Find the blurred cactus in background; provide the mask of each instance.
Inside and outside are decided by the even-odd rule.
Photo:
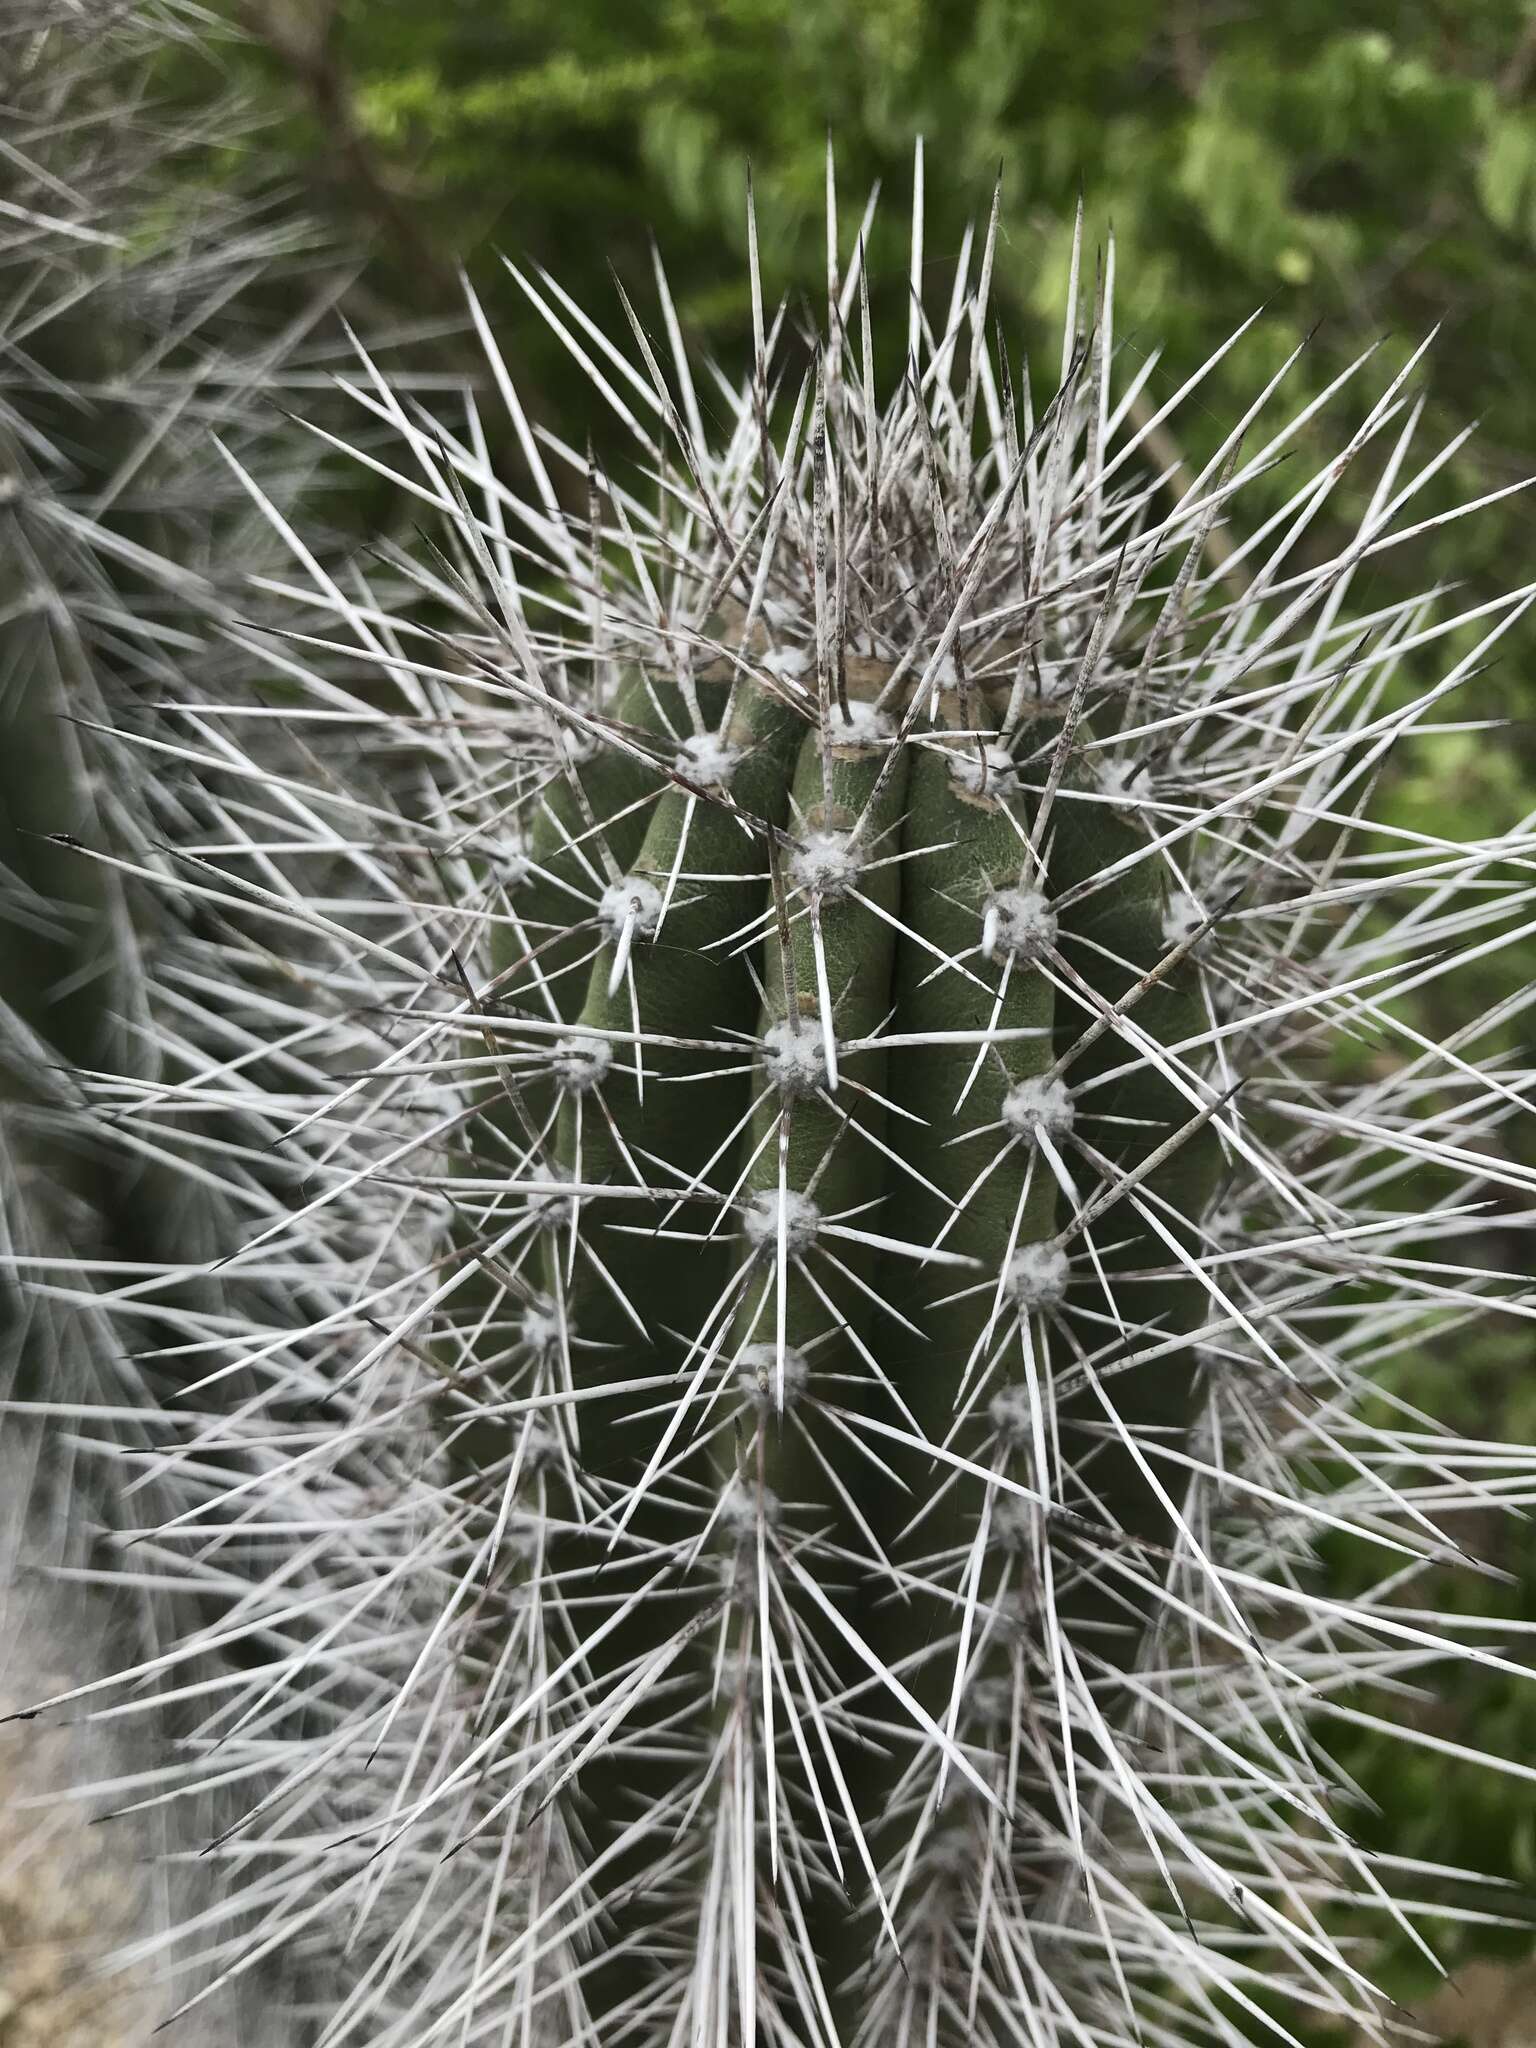
[[[207,26],[195,7],[140,11],[54,0],[20,0],[0,39],[9,177],[0,228],[0,521],[0,720],[4,808],[3,1029],[9,1226],[24,1240],[161,1258],[213,1250],[181,1176],[159,1177],[149,1153],[99,1145],[76,1113],[81,1069],[154,1074],[159,1064],[152,1013],[164,955],[187,920],[162,894],[137,889],[127,868],[79,859],[70,842],[109,843],[130,864],[191,829],[197,793],[160,775],[120,739],[195,676],[202,691],[244,666],[223,628],[250,596],[245,579],[265,528],[219,452],[268,448],[267,487],[280,497],[316,467],[292,433],[276,437],[269,399],[281,376],[302,382],[304,337],[332,293],[314,273],[321,242],[278,193],[197,192],[176,176],[183,157],[234,141],[247,114],[224,96],[208,101],[198,122],[163,119],[148,67]],[[51,1392],[80,1367],[79,1318],[60,1336],[56,1298],[32,1289],[7,1333],[13,1360],[30,1345]],[[293,302],[313,301],[285,330],[262,287],[275,268]]]
[[[152,1442],[157,1402],[183,1376],[155,1368],[156,1308],[133,1327],[94,1305],[95,1290],[214,1260],[243,1226],[202,1181],[123,1130],[103,1131],[86,1094],[89,1076],[105,1070],[152,1088],[185,1037],[209,1030],[198,1057],[224,1057],[229,1026],[192,991],[219,949],[220,930],[205,909],[137,879],[208,828],[211,815],[194,777],[167,775],[142,747],[170,703],[250,694],[258,672],[233,635],[259,601],[249,576],[277,550],[229,460],[259,461],[273,504],[305,489],[311,519],[320,517],[318,443],[295,434],[276,409],[281,396],[330,384],[318,328],[349,272],[271,168],[200,188],[187,169],[214,149],[234,155],[257,119],[223,75],[212,16],[190,3],[126,8],[107,0],[16,0],[0,25],[0,899],[0,1587],[6,1707],[17,1709],[64,1674],[85,1682],[198,1625],[195,1590],[93,1584],[108,1534],[161,1498],[119,1462]],[[51,2043],[117,2041],[133,2012],[147,2028],[168,2006],[154,1991],[154,1936],[190,1892],[193,1873],[168,1861],[141,1883],[139,1870],[218,1829],[217,1795],[168,1807],[153,1795],[163,1745],[180,1731],[173,1711],[143,1748],[128,1729],[102,1728],[69,1760],[62,1736],[6,1731],[0,2031]],[[91,1777],[116,1774],[110,1804],[143,1808],[111,1831],[82,1835]],[[218,2001],[220,2041],[285,2040],[260,2017]],[[146,1946],[137,1965],[98,1975],[110,1949],[130,1934]],[[186,68],[184,101],[171,110],[156,73],[170,60]],[[101,1440],[88,1443],[74,1422],[88,1413]]]
[[[1360,1846],[1316,1731],[1338,1719],[1435,1745],[1391,1700],[1448,1659],[1518,1675],[1520,1663],[1414,1592],[1431,1566],[1462,1561],[1445,1517],[1530,1492],[1530,1453],[1455,1439],[1379,1388],[1384,1362],[1492,1307],[1529,1318],[1529,1287],[1485,1253],[1524,1213],[1522,995],[1444,1044],[1422,1035],[1407,998],[1527,934],[1529,822],[1456,843],[1374,820],[1371,793],[1394,744],[1461,724],[1461,695],[1534,593],[1472,607],[1359,600],[1370,563],[1422,538],[1443,448],[1420,453],[1411,369],[1383,382],[1320,466],[1293,459],[1327,411],[1287,409],[1286,366],[1261,380],[1202,471],[1170,481],[1147,452],[1201,380],[1158,399],[1115,349],[1112,248],[1091,280],[1079,240],[1059,365],[1045,379],[993,331],[998,211],[930,291],[918,164],[905,358],[878,361],[867,311],[866,228],[841,221],[828,172],[826,301],[815,315],[762,303],[743,376],[691,358],[660,268],[653,310],[601,321],[546,274],[515,274],[617,423],[608,461],[530,424],[477,299],[480,384],[429,414],[363,350],[342,385],[360,425],[312,437],[389,485],[401,514],[368,559],[342,563],[272,491],[260,444],[222,458],[289,561],[260,571],[261,624],[216,611],[232,668],[168,654],[142,718],[114,684],[112,804],[67,826],[80,870],[127,880],[169,929],[138,984],[152,1062],[79,1059],[49,1128],[109,1162],[150,1162],[161,1242],[74,1281],[70,1299],[134,1370],[132,1446],[77,1382],[55,1407],[131,1488],[135,1541],[105,1573],[170,1625],[122,1671],[59,1697],[179,1723],[145,1796],[171,1807],[217,1790],[230,1815],[201,1860],[219,1879],[166,1938],[194,1974],[186,2004],[283,1955],[305,1986],[295,2038],[372,2044],[1218,2042],[1336,2021],[1378,2038],[1387,2023],[1356,1938],[1373,1919],[1418,1941],[1453,1876]],[[1380,1567],[1347,1601],[1318,1572],[1318,1540],[1346,1529]],[[1307,549],[1341,484],[1371,469],[1363,516],[1339,551]],[[510,431],[530,484],[513,489],[488,453]],[[1245,526],[1245,493],[1281,474],[1281,505]],[[47,1264],[20,1250],[25,1299],[55,1299]],[[1393,682],[1472,637],[1404,702]]]

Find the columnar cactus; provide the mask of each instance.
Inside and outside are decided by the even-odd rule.
[[[1122,383],[1109,286],[1071,294],[1059,384],[1037,417],[1030,371],[991,340],[998,221],[962,249],[947,304],[929,304],[917,205],[906,360],[876,362],[863,250],[839,232],[829,190],[828,300],[819,332],[755,309],[755,356],[740,382],[692,364],[663,281],[656,336],[626,298],[611,332],[547,278],[519,277],[626,434],[622,469],[530,431],[477,303],[490,375],[535,482],[525,499],[492,472],[481,412],[429,421],[362,360],[365,454],[438,529],[369,588],[294,543],[303,578],[263,702],[174,710],[159,747],[218,813],[174,873],[217,922],[200,1000],[228,1021],[228,1046],[146,1089],[96,1080],[119,1128],[249,1198],[250,1233],[220,1261],[217,1309],[142,1275],[115,1302],[130,1320],[155,1304],[199,1386],[194,1412],[166,1401],[157,1476],[185,1499],[127,1568],[204,1592],[207,1629],[138,1669],[174,1685],[181,1656],[226,1646],[232,1662],[173,1778],[243,1781],[249,1810],[217,1847],[258,1933],[225,1948],[217,1904],[189,1932],[235,1970],[287,1945],[310,1960],[324,2043],[958,2044],[1230,2041],[1324,2016],[1379,2034],[1385,2021],[1337,1907],[1405,1915],[1339,1809],[1306,1716],[1452,1655],[1518,1669],[1403,1593],[1457,1547],[1436,1516],[1488,1493],[1477,1458],[1386,1399],[1359,1412],[1375,1364],[1489,1302],[1533,1312],[1484,1252],[1490,1209],[1530,1185],[1509,1133],[1529,1108],[1502,1041],[1530,996],[1438,1045],[1416,1023],[1415,991],[1524,934],[1530,830],[1460,846],[1372,823],[1365,807],[1394,743],[1426,728],[1530,600],[1431,622],[1425,606],[1356,610],[1361,565],[1419,531],[1406,370],[1314,467],[1312,416],[1270,424],[1279,372],[1197,476],[1151,472],[1153,365]],[[1342,1528],[1383,1559],[1377,1588],[1344,1604],[1316,1576],[1313,1537]],[[1376,447],[1387,451],[1341,552],[1312,540]],[[1216,573],[1206,548],[1263,477],[1271,508]],[[1453,632],[1466,651],[1422,681]],[[214,1107],[254,1135],[209,1134]]]

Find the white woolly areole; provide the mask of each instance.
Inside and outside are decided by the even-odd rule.
[[[1212,1246],[1218,1249],[1231,1247],[1243,1243],[1245,1236],[1245,1224],[1242,1210],[1233,1203],[1222,1201],[1213,1206],[1207,1213],[1202,1224],[1203,1234]]]
[[[1137,806],[1149,796],[1151,791],[1151,778],[1145,765],[1133,762],[1105,761],[1099,768],[1098,777],[1100,789],[1108,796],[1127,806]]]
[[[1004,1387],[993,1398],[989,1405],[989,1418],[1003,1443],[1010,1447],[1027,1443],[1032,1437],[1034,1412],[1028,1388],[1020,1383]]]
[[[511,1559],[520,1566],[534,1565],[543,1551],[547,1526],[539,1515],[514,1513],[508,1520],[504,1538],[505,1547]],[[525,1607],[532,1601],[535,1589],[527,1584],[514,1582],[501,1589],[501,1595],[513,1609]]]
[[[1057,1306],[1064,1296],[1070,1271],[1069,1259],[1059,1247],[1051,1244],[1036,1244],[1022,1247],[1009,1259],[1004,1278],[1005,1290],[1022,1313]]]
[[[734,1537],[738,1543],[754,1539],[760,1523],[771,1528],[779,1520],[780,1504],[776,1495],[769,1489],[746,1485],[734,1475],[721,1494],[717,1524],[728,1537]]]
[[[769,1489],[750,1487],[733,1475],[722,1492],[716,1517],[716,1533],[723,1552],[717,1563],[719,1582],[729,1595],[744,1605],[755,1603],[757,1596],[757,1551],[760,1530],[772,1530],[781,1518],[780,1501]]]
[[[983,916],[983,953],[990,958],[999,953],[1008,953],[1026,961],[1038,958],[1054,946],[1057,935],[1057,918],[1046,897],[1036,891],[1020,888],[997,891],[987,900]]]
[[[683,741],[674,759],[675,771],[697,785],[724,790],[728,789],[742,758],[742,750],[729,745],[717,734],[690,735]]]
[[[1004,1643],[1033,1643],[1039,1640],[1041,1621],[1041,1591],[1032,1582],[1003,1593],[993,1607],[999,1640]],[[1015,1496],[1007,1496],[1021,1507],[1027,1505]]]
[[[743,1227],[749,1245],[754,1252],[772,1251],[778,1244],[780,1213],[780,1197],[777,1190],[764,1190],[754,1195],[744,1214]],[[783,1200],[785,1239],[790,1255],[802,1254],[815,1242],[820,1224],[820,1210],[812,1199],[796,1190],[786,1190]]]
[[[1072,1129],[1075,1113],[1070,1090],[1061,1080],[1047,1077],[1029,1077],[1014,1086],[1005,1096],[1001,1110],[1002,1121],[1011,1131],[1032,1138],[1037,1128],[1042,1128],[1051,1137],[1066,1136]]]
[[[1028,1548],[1036,1538],[1039,1527],[1039,1508],[1017,1495],[1009,1494],[998,1500],[993,1509],[991,1524],[991,1539],[994,1546],[1003,1550],[1016,1551]]]
[[[714,1646],[716,1668],[719,1674],[718,1698],[725,1699],[734,1696],[757,1696],[761,1685],[762,1659],[756,1651],[743,1649],[739,1644],[722,1645],[717,1642]],[[752,1567],[752,1584],[755,1592],[755,1560]]]
[[[1204,923],[1206,914],[1195,897],[1184,891],[1175,891],[1170,895],[1162,920],[1162,936],[1168,945],[1179,945]]]
[[[773,1406],[777,1401],[780,1367],[780,1355],[775,1344],[762,1343],[746,1346],[736,1360],[736,1372],[746,1394],[759,1407]],[[782,1377],[784,1406],[789,1407],[803,1391],[809,1377],[809,1367],[803,1353],[793,1346],[786,1346],[782,1355]]]
[[[928,1878],[941,1884],[948,1882],[962,1885],[973,1878],[983,1852],[974,1830],[963,1823],[932,1830],[925,1842],[918,1865]],[[935,1917],[942,1921],[945,1917],[941,1906]]]
[[[545,1191],[531,1195],[529,1206],[539,1228],[549,1231],[554,1231],[568,1225],[575,1212],[576,1206],[574,1197]],[[548,1178],[557,1181],[570,1180],[572,1176],[567,1169],[556,1163],[546,1168]]]
[[[769,1027],[763,1038],[763,1065],[767,1078],[782,1096],[794,1099],[808,1097],[827,1087],[829,1078],[823,1033],[819,1022],[803,1019],[796,1025],[786,1018]]]
[[[841,705],[832,706],[827,732],[828,743],[833,747],[865,748],[884,745],[892,736],[893,728],[890,718],[874,704],[852,699],[845,713]]]
[[[651,880],[638,876],[627,876],[605,889],[599,903],[598,921],[609,940],[617,939],[628,925],[636,933],[648,935],[657,930],[663,898],[661,892]]]
[[[1008,1729],[1016,1713],[1015,1690],[1012,1679],[999,1676],[978,1679],[967,1688],[964,1704],[969,1722],[979,1727],[990,1729]]]
[[[536,1360],[547,1363],[559,1358],[562,1346],[562,1325],[553,1303],[542,1299],[526,1308],[519,1323],[519,1343]]]
[[[551,1056],[552,1070],[561,1088],[569,1094],[583,1095],[602,1084],[612,1064],[613,1052],[608,1040],[573,1033],[556,1041]]]
[[[583,726],[577,727],[562,721],[555,740],[556,756],[570,766],[581,765],[597,757],[603,750],[605,742],[600,732]]]
[[[791,880],[804,892],[834,899],[849,893],[858,882],[863,866],[863,855],[854,843],[851,834],[816,830],[809,834],[792,855],[789,865]]]
[[[524,1428],[521,1445],[521,1457],[524,1471],[534,1473],[547,1471],[561,1462],[561,1444],[556,1430],[542,1418],[535,1416],[528,1421]]]
[[[980,750],[952,751],[950,757],[950,778],[969,795],[999,799],[1015,795],[1019,787],[1017,769],[1008,750],[995,744],[987,744]]]
[[[769,674],[782,679],[795,680],[802,676],[811,665],[811,655],[802,649],[777,649],[760,656],[759,666]]]

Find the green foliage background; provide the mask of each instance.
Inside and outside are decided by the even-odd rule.
[[[877,312],[888,367],[901,360],[905,231],[914,136],[927,140],[929,269],[938,295],[969,220],[983,220],[1000,169],[1005,229],[997,282],[1007,328],[1029,345],[1041,393],[1057,346],[1078,194],[1093,247],[1113,228],[1118,265],[1116,336],[1128,360],[1162,349],[1151,392],[1163,396],[1262,303],[1265,315],[1178,421],[1181,452],[1198,464],[1260,383],[1315,329],[1287,390],[1299,407],[1371,345],[1378,363],[1267,487],[1278,504],[1434,326],[1421,461],[1477,416],[1482,426],[1421,499],[1428,511],[1501,490],[1536,471],[1536,5],[1505,0],[699,0],[253,0],[231,18],[248,34],[224,53],[270,120],[254,147],[277,152],[371,252],[361,287],[369,314],[436,323],[436,351],[467,363],[457,271],[466,267],[486,301],[532,414],[580,447],[589,433],[613,460],[616,434],[498,259],[546,265],[597,317],[621,321],[608,267],[649,304],[654,235],[691,338],[739,365],[749,332],[744,191],[752,167],[768,294],[823,295],[823,154],[830,125],[846,210],[884,181],[871,267],[888,285]],[[1513,1879],[1514,1912],[1536,1889],[1536,1800],[1532,1787],[1341,1729],[1337,1751],[1370,1803],[1344,1817],[1377,1842]],[[1434,733],[1407,748],[1381,801],[1400,822],[1446,836],[1479,835],[1536,811],[1536,647],[1524,623],[1460,714],[1502,719],[1499,731]],[[1471,1435],[1536,1437],[1531,1325],[1506,1323],[1392,1367],[1397,1389]],[[1520,491],[1377,562],[1354,592],[1362,605],[1442,580],[1473,601],[1536,579],[1536,496]],[[1464,1680],[1428,1723],[1437,1734],[1536,1760],[1536,1690]],[[1493,1516],[1465,1537],[1513,1575],[1514,1585],[1460,1595],[1536,1621],[1536,1537]],[[1440,1027],[1474,1015],[1510,987],[1509,959],[1434,994]],[[1447,1949],[1529,1949],[1530,1935],[1469,1926]],[[1390,1982],[1411,1999],[1426,1976],[1403,1943]],[[201,175],[230,175],[240,151],[206,157]],[[1489,1253],[1518,1264],[1524,1247],[1506,1240]],[[167,94],[196,89],[173,67]]]

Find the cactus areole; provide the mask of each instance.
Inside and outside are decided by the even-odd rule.
[[[780,646],[750,598],[675,628],[647,658],[614,664],[608,740],[538,791],[491,984],[500,1010],[568,1024],[510,1090],[545,1170],[574,1191],[545,1209],[540,1284],[555,1313],[574,1387],[595,1390],[640,1370],[682,1374],[692,1399],[665,1422],[629,1420],[618,1396],[585,1425],[582,1466],[625,1487],[624,1521],[666,1499],[670,1458],[702,1435],[728,1475],[746,1458],[855,1541],[898,1511],[891,1471],[954,1429],[971,1458],[991,1399],[1066,1342],[1084,1385],[1113,1372],[1118,1413],[1184,1428],[1194,1407],[1209,1293],[1193,1270],[1205,1214],[1225,1171],[1191,947],[1165,939],[1170,889],[1147,810],[1097,773],[1125,692],[1089,658],[1059,662],[1054,692],[1018,628],[972,641],[962,662],[942,644],[954,609],[906,619],[889,652],[875,630],[835,632],[778,604]],[[807,1413],[826,1401],[876,1419],[886,1440],[880,1460],[815,1459]],[[1126,1464],[1123,1443],[1099,1454],[1117,1469],[1115,1516],[1167,1522],[1155,1481]],[[958,1530],[932,1458],[909,1476],[909,1511],[933,1539]],[[742,1441],[723,1434],[747,1357],[768,1371],[769,1411]],[[885,532],[860,581],[909,578],[914,562]],[[1102,1437],[1103,1410],[1080,1398],[1038,1422]]]

